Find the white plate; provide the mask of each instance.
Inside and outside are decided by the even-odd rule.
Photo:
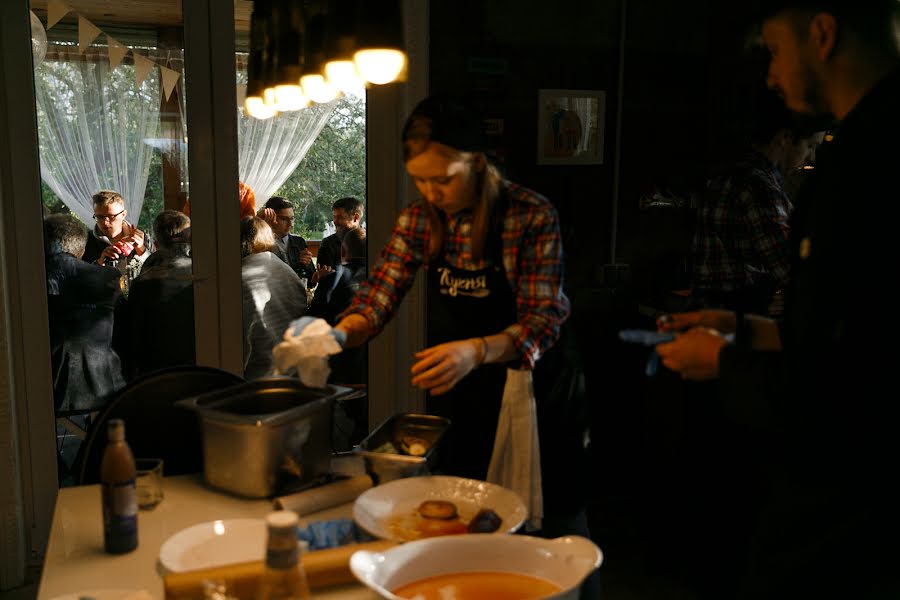
[[[54,600],[79,600],[89,598],[96,600],[153,600],[153,596],[147,590],[115,589],[88,589],[76,592],[64,594],[51,599]]]
[[[183,530],[170,537],[161,545],[159,559],[162,566],[170,572],[176,573],[237,563],[262,560],[265,554],[267,529],[264,519],[230,519],[202,523]]]
[[[424,500],[448,500],[456,505],[460,521],[467,523],[480,509],[492,509],[503,519],[497,533],[514,532],[524,521],[527,515],[524,503],[518,494],[506,488],[482,481],[448,476],[422,476],[395,480],[369,489],[357,498],[353,507],[353,517],[358,525],[376,537],[401,542],[422,537],[409,526],[420,521],[416,510]]]

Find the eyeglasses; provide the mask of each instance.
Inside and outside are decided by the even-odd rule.
[[[111,222],[124,213],[125,209],[113,215],[102,215],[94,214],[93,217],[96,222]]]

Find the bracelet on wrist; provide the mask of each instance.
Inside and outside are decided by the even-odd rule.
[[[480,342],[481,351],[476,361],[476,367],[483,365],[487,357],[488,347],[487,343],[484,337],[480,337],[476,339]]]

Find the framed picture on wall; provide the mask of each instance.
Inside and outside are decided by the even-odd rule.
[[[605,102],[605,91],[595,90],[577,90],[541,89],[539,95],[537,165],[560,165],[603,164]]]

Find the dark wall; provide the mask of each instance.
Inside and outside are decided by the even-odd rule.
[[[619,198],[614,198],[614,185],[622,0],[559,2],[495,0],[488,2],[463,1],[431,3],[430,87],[432,91],[470,91],[479,99],[489,116],[503,121],[503,131],[495,141],[509,177],[544,194],[555,204],[561,217],[568,268],[568,291],[576,301],[591,295],[602,282],[602,265],[612,262],[629,263],[640,295],[683,285],[685,240],[689,240],[691,215],[648,215],[639,209],[639,200],[656,188],[680,194],[701,182],[713,149],[718,108],[741,38],[732,24],[737,20],[733,5],[707,0],[674,3],[657,0],[629,0],[626,11]],[[605,90],[606,94],[604,163],[600,165],[556,166],[536,165],[539,89]],[[611,255],[614,202],[618,208],[616,256]]]

